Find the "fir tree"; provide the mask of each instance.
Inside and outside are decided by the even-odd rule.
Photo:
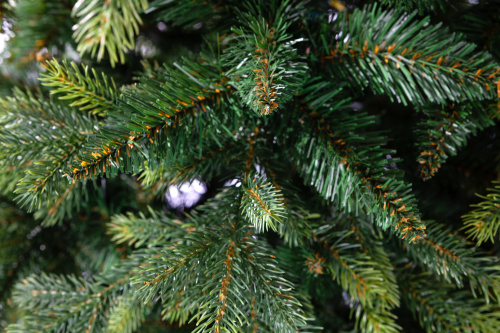
[[[0,2],[1,31],[10,39],[1,59],[0,144],[0,327],[7,332],[439,332],[497,332],[500,326],[500,271],[498,239],[500,211],[498,154],[500,78],[499,49],[500,2],[493,0],[466,1],[394,0],[90,0],[20,0]],[[181,201],[181,193],[197,197]]]

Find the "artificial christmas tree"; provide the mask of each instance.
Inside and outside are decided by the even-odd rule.
[[[500,210],[497,161],[500,82],[497,35],[500,5],[498,1],[435,1],[217,0],[199,1],[169,0],[122,0],[62,1],[22,0],[0,2],[4,30],[11,38],[3,55],[0,109],[0,259],[0,326],[8,332],[423,332],[496,332],[500,326],[500,270],[497,240]]]

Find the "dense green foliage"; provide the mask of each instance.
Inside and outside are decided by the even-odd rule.
[[[500,325],[500,270],[498,236],[500,221],[499,115],[500,105],[500,1],[398,0],[64,0],[0,0],[1,31],[10,37],[0,60],[0,329],[9,332],[380,332],[497,332]]]

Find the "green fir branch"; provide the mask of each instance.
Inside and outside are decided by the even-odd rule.
[[[285,211],[286,218],[278,226],[277,231],[287,246],[295,246],[304,245],[310,241],[313,237],[313,229],[323,224],[322,215],[315,211],[312,204],[312,200],[305,201],[296,194],[301,192],[301,189],[291,182],[289,178],[289,174],[293,167],[291,163],[287,163],[287,158],[286,151],[283,150],[277,160],[268,158],[273,153],[264,147],[258,147],[257,151],[260,161],[260,165],[264,167],[264,172],[268,181],[282,194],[281,202]]]
[[[288,246],[296,246],[303,245],[313,237],[313,227],[319,222],[320,214],[311,212],[299,206],[293,205],[288,205],[285,201],[285,213],[287,217],[282,223],[280,223],[277,230],[280,236]]]
[[[308,87],[306,105],[310,108],[305,112],[301,111],[308,121],[303,121],[305,127],[296,144],[296,150],[293,156],[305,183],[310,184],[326,199],[334,202],[336,206],[348,212],[362,213],[371,216],[381,229],[390,228],[403,239],[413,243],[425,236],[425,227],[420,219],[415,198],[411,192],[411,185],[404,181],[402,172],[395,167],[398,159],[392,158],[393,150],[379,148],[385,141],[378,133],[367,132],[365,128],[374,122],[375,118],[359,111],[355,112],[347,108],[348,99],[342,99],[342,89],[334,87],[329,83],[318,81]]]
[[[50,100],[46,100],[43,96],[36,96],[30,91],[23,92],[19,89],[14,89],[12,97],[7,97],[0,100],[0,104],[2,109],[0,121],[2,125],[1,134],[2,143],[1,154],[4,167],[19,166],[45,159],[49,156],[57,156],[58,151],[67,151],[95,132],[93,126],[98,123],[91,117],[76,114],[75,110],[67,108]]]
[[[280,193],[272,184],[268,182],[262,177],[255,176],[255,178],[247,177],[243,183],[242,187],[243,191],[243,195],[240,208],[243,212],[244,217],[256,228],[257,233],[265,231],[269,228],[275,231],[277,230],[276,223],[281,225],[282,219],[286,217],[282,201],[282,197]]]
[[[118,266],[114,269],[91,281],[73,276],[59,276],[51,274],[32,275],[16,285],[13,297],[17,304],[32,313],[24,317],[21,323],[10,325],[6,331],[14,333],[21,332],[57,332],[71,330],[86,332],[99,332],[106,329],[109,312],[120,303],[120,295],[126,295],[135,291],[130,288],[130,276],[138,263],[133,259]]]
[[[371,222],[365,217],[359,217],[357,218],[341,213],[334,215],[333,225],[341,226],[345,229],[350,229],[352,232],[351,238],[354,238],[355,242],[360,244],[360,250],[369,256],[373,262],[374,268],[380,271],[384,277],[384,282],[386,291],[386,295],[378,300],[387,308],[400,307],[400,297],[395,272],[395,268],[392,262],[389,254],[384,247],[383,241],[384,237],[382,233],[374,231],[371,227]]]
[[[104,56],[105,51],[108,53],[111,66],[114,67],[116,63],[125,63],[125,52],[135,47],[135,37],[139,31],[139,26],[143,23],[139,13],[148,8],[148,0],[132,0],[128,1],[112,0],[96,0],[90,1],[80,0],[73,6],[72,15],[78,19],[73,37],[78,42],[77,51],[81,54],[90,53],[92,57],[96,56],[99,62]]]
[[[159,256],[150,256],[147,265],[142,266],[136,278],[136,282],[142,285],[138,295],[145,301],[152,301],[159,293],[165,305],[173,306],[186,311],[198,313],[190,318],[197,323],[196,332],[204,332],[208,330],[238,332],[240,328],[249,325],[253,316],[257,316],[275,332],[287,332],[306,324],[300,310],[300,305],[288,291],[291,285],[281,277],[282,272],[278,270],[273,256],[264,249],[253,236],[252,228],[242,221],[239,211],[240,206],[227,203],[220,205],[222,199],[232,198],[241,201],[240,190],[233,187],[219,194],[216,198],[200,208],[198,218],[208,222],[207,227],[191,232],[188,243],[178,244],[161,251]],[[178,311],[164,307],[164,313],[181,317]],[[197,305],[194,305],[193,297],[197,298]],[[250,311],[250,304],[254,304],[255,308]],[[191,293],[191,298],[187,298],[186,293]],[[193,296],[193,292],[197,293],[198,297]]]
[[[477,249],[469,247],[466,240],[459,236],[450,232],[450,230],[442,225],[427,221],[427,238],[412,246],[404,246],[412,259],[418,264],[441,277],[446,281],[455,283],[458,287],[462,287],[468,283],[472,292],[476,297],[476,293],[482,294],[488,304],[490,298],[500,303],[500,266],[498,260],[493,257],[489,257]]]
[[[451,104],[445,107],[436,105],[423,106],[421,109],[426,115],[426,119],[418,124],[418,128],[416,132],[418,136],[416,144],[419,148],[420,153],[416,160],[420,165],[420,174],[423,179],[427,180],[434,176],[448,157],[454,156],[458,153],[459,149],[464,147],[467,143],[468,138],[487,127],[494,125],[492,118],[496,116],[496,105],[484,103],[468,103],[456,105]]]
[[[4,167],[2,161],[0,161],[0,170],[2,170],[0,177],[0,193],[4,196],[8,197],[12,195],[19,181],[25,176],[26,170],[32,162],[28,162],[21,166],[14,167],[12,166]]]
[[[355,241],[361,245],[360,250],[366,254],[371,260],[374,269],[380,272],[383,277],[382,281],[386,294],[375,299],[373,306],[368,306],[361,304],[354,308],[357,327],[361,328],[363,332],[400,332],[403,328],[396,324],[397,316],[392,311],[396,308],[400,307],[400,292],[395,273],[395,269],[388,254],[384,249],[380,236],[376,237],[370,227],[371,223],[360,218],[349,218],[348,224],[352,225],[351,230]],[[337,215],[337,223],[345,219],[347,217],[343,214]]]
[[[468,238],[475,240],[478,246],[482,243],[488,241],[494,242],[500,226],[500,186],[496,186],[487,190],[490,192],[486,196],[476,195],[484,200],[480,203],[471,205],[471,208],[475,208],[462,217],[465,226],[462,228],[468,236]],[[492,183],[494,185],[500,184],[497,180]]]
[[[174,239],[178,242],[189,233],[197,229],[197,223],[182,222],[178,219],[170,217],[163,213],[157,212],[148,207],[151,217],[146,217],[143,213],[139,213],[139,217],[129,212],[127,215],[117,215],[113,216],[108,224],[108,233],[112,236],[111,240],[117,244],[127,243],[128,245],[138,248],[146,245],[150,247],[161,244],[168,240]]]
[[[396,322],[397,317],[387,309],[378,305],[374,308],[368,308],[361,306],[357,306],[355,309],[356,327],[367,333],[380,333],[385,332],[392,333],[401,332],[401,327]]]
[[[156,167],[162,159],[168,158],[170,160],[177,158],[187,145],[188,138],[202,142],[205,135],[221,144],[210,125],[223,129],[223,133],[232,135],[225,123],[230,119],[229,124],[233,124],[232,118],[227,113],[218,118],[214,113],[222,108],[225,100],[230,98],[232,90],[211,59],[202,64],[194,63],[186,60],[184,65],[176,64],[174,69],[167,68],[155,77],[144,76],[137,87],[124,90],[124,97],[128,101],[119,104],[120,113],[110,115],[106,126],[100,129],[100,133],[90,139],[78,158],[78,163],[72,166],[73,170],[69,178],[80,180],[102,176],[114,176],[119,172],[138,173],[144,169],[146,159],[149,167]],[[193,146],[201,156],[203,146]],[[239,113],[236,109],[231,115],[237,118]]]
[[[497,0],[474,4],[464,1],[384,0],[358,8],[363,1],[254,0],[152,0],[98,0],[68,2],[36,1],[18,3],[19,22],[10,19],[3,24],[22,38],[25,51],[3,59],[10,71],[2,71],[2,91],[32,76],[35,67],[44,71],[41,81],[59,98],[46,99],[41,95],[15,89],[11,97],[0,98],[0,194],[0,252],[0,328],[10,332],[143,332],[167,330],[203,332],[307,332],[320,329],[372,333],[395,333],[408,329],[411,313],[426,332],[496,332],[500,326],[500,263],[495,246],[478,246],[497,237],[498,186],[488,191],[464,218],[464,229],[477,245],[442,224],[422,220],[423,215],[441,215],[445,221],[461,210],[444,199],[434,205],[420,186],[415,191],[405,175],[412,145],[417,145],[424,178],[432,177],[450,156],[470,153],[465,141],[499,118],[500,68],[495,59],[494,27]],[[74,34],[79,52],[100,59],[109,58],[111,66],[145,55],[143,51],[128,57],[144,19],[145,29],[140,39],[152,43],[168,40],[169,44],[155,46],[155,61],[167,61],[168,65],[146,66],[139,78],[131,77],[139,61],[127,63],[119,77],[124,89],[118,89],[112,78],[86,66],[53,60],[19,71],[14,68],[33,60],[46,61],[49,52],[64,57],[76,57],[69,41],[70,30],[60,32],[49,19],[72,14],[78,20]],[[208,189],[196,206],[169,211],[169,187],[201,181]],[[475,19],[466,22],[465,36],[443,28],[438,19],[452,20],[469,15]],[[459,186],[479,179],[467,170],[467,176],[455,179],[460,198],[469,200],[469,193]],[[491,153],[499,149],[493,140],[499,129],[491,127],[489,138],[476,137]],[[494,169],[475,151],[469,157],[494,179]],[[15,208],[13,186],[17,182],[16,201],[35,214]],[[175,62],[179,45],[191,56]],[[489,53],[481,50],[463,37],[476,38]],[[446,19],[443,8],[463,10]],[[422,114],[403,115],[409,104]],[[429,18],[418,17],[423,11],[440,15]],[[441,176],[431,181],[443,186]]]
[[[413,274],[408,274],[406,271],[401,273],[400,277],[405,302],[426,332],[449,332],[451,331],[465,333],[480,332],[494,332],[500,324],[500,313],[497,305],[489,304],[485,305],[482,301],[475,298],[470,292],[458,290],[451,285],[440,283],[432,279],[430,274],[420,274],[410,271]]]
[[[38,219],[42,219],[42,225],[47,227],[59,224],[66,218],[72,218],[76,212],[79,212],[83,203],[89,201],[89,192],[86,184],[74,182],[76,183],[69,184],[67,187],[59,189],[57,198],[52,203],[43,202],[41,206],[34,212],[34,217]]]
[[[222,61],[225,67],[230,68],[226,75],[231,79],[230,83],[236,88],[244,103],[259,114],[268,115],[279,107],[283,107],[285,102],[288,102],[299,89],[304,82],[306,65],[299,57],[294,45],[304,39],[292,39],[292,35],[287,32],[293,20],[287,20],[290,1],[283,1],[275,10],[275,16],[267,20],[263,18],[259,19],[249,14],[239,14],[240,20],[245,25],[241,28],[232,28],[237,35],[236,40],[229,40],[233,45],[223,54]]]
[[[22,206],[26,205],[30,211],[45,204],[49,209],[52,204],[57,201],[60,194],[67,190],[69,184],[58,181],[66,170],[66,163],[73,159],[83,144],[95,131],[95,127],[99,124],[94,118],[83,115],[74,109],[70,109],[39,96],[35,97],[30,91],[25,93],[15,89],[14,96],[0,100],[3,111],[0,121],[3,126],[0,132],[0,139],[2,143],[0,150],[0,156],[3,160],[2,167],[7,168],[23,168],[27,173],[19,182],[15,191],[18,195],[16,199]]]
[[[112,333],[132,333],[137,331],[146,317],[148,306],[144,304],[135,297],[135,295],[128,293],[117,300],[118,305],[113,308],[110,314],[107,328],[107,332]]]
[[[103,73],[98,74],[94,69],[89,69],[88,66],[82,65],[83,73],[78,66],[72,61],[69,65],[65,60],[61,63],[56,60],[50,60],[45,63],[45,68],[47,69],[47,73],[42,74],[40,79],[43,85],[51,87],[51,94],[63,94],[59,98],[63,100],[74,100],[69,106],[74,106],[84,110],[88,110],[91,114],[103,115],[112,110],[117,102],[118,97],[117,94],[118,90],[114,81],[111,77],[108,83],[108,77]]]
[[[368,87],[377,94],[386,94],[394,101],[419,105],[430,103],[446,104],[450,101],[457,102],[492,99],[497,97],[496,83],[500,78],[500,67],[487,52],[475,52],[476,45],[462,41],[462,35],[451,33],[440,24],[430,25],[429,18],[415,19],[416,13],[401,15],[393,10],[385,11],[375,6],[368,6],[360,10],[356,9],[351,15],[340,13],[331,24],[324,24],[324,28],[334,33],[321,33],[322,38],[315,43],[323,49],[318,61],[331,72],[333,78],[347,81],[356,89]],[[368,21],[370,28],[366,28]]]
[[[375,240],[362,233],[360,227],[344,214],[338,214],[330,221],[329,225],[323,225],[315,230],[313,239],[319,242],[320,248],[307,250],[303,249],[302,264],[306,273],[318,278],[326,274],[331,275],[349,295],[351,299],[349,303],[356,318],[356,327],[366,332],[399,332],[400,328],[395,321],[397,317],[390,312],[394,307],[399,306],[399,293],[397,289],[396,279],[389,259],[385,253],[379,249],[374,250],[372,245],[381,245]],[[290,249],[286,251],[293,261],[297,261],[297,249]],[[365,280],[368,276],[373,278],[377,281]],[[283,256],[280,256],[280,261],[284,260]],[[370,222],[365,224],[370,227]],[[324,292],[320,288],[319,293]],[[310,247],[311,243],[305,246]],[[292,265],[297,266],[298,262]],[[344,230],[352,229],[348,232]],[[304,280],[303,275],[300,280]]]
[[[321,244],[323,244],[325,252],[319,252],[320,254],[324,253],[325,257],[325,269],[342,288],[348,292],[351,297],[359,300],[364,307],[371,308],[376,308],[375,305],[378,299],[387,298],[391,293],[393,281],[387,280],[382,272],[377,267],[377,265],[369,255],[360,251],[360,245],[348,240],[353,232],[340,231],[336,232],[329,228],[324,227],[318,230],[317,236]],[[315,269],[315,266],[310,266],[310,270]]]
[[[32,209],[41,205],[41,194],[51,203],[57,200],[56,193],[64,193],[70,181],[93,179],[99,176],[113,176],[120,172],[138,173],[144,169],[144,162],[148,160],[148,165],[155,166],[164,158],[169,157],[173,159],[183,152],[187,142],[186,128],[197,129],[192,135],[198,136],[197,141],[201,143],[203,138],[210,138],[222,146],[219,135],[214,132],[213,128],[223,129],[225,133],[233,135],[224,123],[234,125],[233,118],[238,116],[238,112],[218,118],[211,113],[221,107],[221,100],[230,96],[230,86],[223,86],[224,80],[209,64],[204,66],[188,63],[196,67],[196,71],[178,66],[178,71],[168,70],[159,73],[159,78],[176,84],[166,85],[157,79],[146,77],[139,89],[132,88],[125,93],[131,99],[127,104],[119,104],[121,112],[109,117],[104,125],[86,120],[86,116],[79,114],[66,119],[71,113],[62,109],[55,113],[58,117],[47,126],[41,125],[41,131],[56,126],[65,131],[58,138],[68,137],[68,134],[77,135],[74,141],[74,146],[68,146],[68,140],[61,140],[64,150],[48,160],[44,159],[37,161],[36,166],[30,168],[28,174],[20,183],[17,190],[19,203],[28,204]],[[157,94],[171,96],[170,102],[154,105],[158,100]],[[199,89],[186,91],[181,89],[195,82]],[[24,154],[17,164],[27,163],[28,154]],[[197,154],[201,154],[204,146],[192,146]],[[29,101],[18,105],[16,110],[25,105],[36,102],[32,97]],[[54,139],[55,132],[48,132],[47,140]],[[39,144],[37,140],[26,138],[35,144]],[[39,154],[40,150],[32,149],[33,154]],[[13,139],[19,146],[19,136]],[[97,127],[100,133],[92,136]],[[16,156],[9,153],[10,159]],[[172,149],[165,150],[169,144]],[[24,132],[24,136],[33,134]],[[67,127],[63,121],[69,122]],[[46,112],[41,108],[42,115]],[[12,136],[13,132],[5,135]],[[68,126],[75,122],[73,127]],[[85,126],[85,131],[80,130]]]
[[[399,296],[397,290],[395,278],[393,273],[387,274],[387,264],[388,258],[384,258],[380,263],[380,253],[377,254],[377,258],[372,258],[369,252],[363,249],[360,243],[359,236],[354,239],[354,231],[333,231],[340,226],[331,227],[326,225],[315,230],[315,237],[323,247],[314,255],[310,255],[305,261],[308,271],[316,276],[328,273],[351,297],[351,306],[356,318],[356,325],[365,332],[399,332],[401,328],[395,323],[396,316],[390,312],[395,306],[399,305]]]

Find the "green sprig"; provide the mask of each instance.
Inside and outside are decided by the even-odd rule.
[[[41,75],[40,81],[42,81],[43,85],[51,87],[51,94],[58,94],[63,96],[58,97],[63,100],[74,100],[69,106],[75,106],[83,110],[89,111],[91,114],[103,115],[112,110],[118,99],[117,93],[118,89],[113,79],[110,79],[103,73],[98,74],[94,69],[89,69],[88,66],[82,65],[83,73],[77,65],[72,61],[69,65],[65,60],[61,63],[56,60],[50,60],[45,63],[45,67],[48,72]]]

